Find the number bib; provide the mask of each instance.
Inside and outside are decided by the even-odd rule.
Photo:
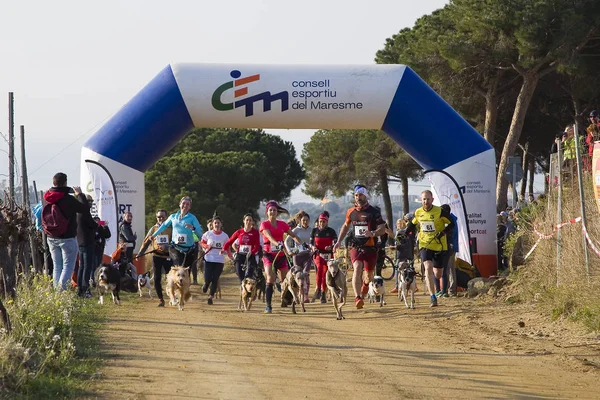
[[[222,243],[220,242],[213,242],[211,245],[211,247],[218,249],[221,249],[222,247]]]
[[[283,249],[283,245],[279,244],[277,245],[271,245],[271,249],[272,253],[273,251],[277,252],[282,250]]]
[[[329,253],[321,253],[320,256],[323,260],[328,261],[330,260],[332,255]]]
[[[176,243],[182,245],[180,244],[185,244],[187,241],[187,235],[183,234],[178,234],[176,237]]]
[[[166,245],[170,242],[169,241],[168,235],[157,235],[156,238],[156,243],[160,245]]]
[[[364,225],[360,225],[356,224],[354,227],[354,236],[357,238],[365,238],[366,236],[365,234],[368,230],[368,225],[365,223]]]
[[[435,232],[435,226],[434,222],[430,221],[426,221],[428,222],[422,222],[420,223],[421,231],[424,232],[428,233]]]
[[[247,254],[251,252],[251,246],[249,245],[241,245],[238,252],[242,254]]]

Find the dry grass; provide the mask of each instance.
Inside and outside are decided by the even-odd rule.
[[[600,299],[598,295],[600,288],[600,257],[587,245],[589,260],[589,273],[586,267],[582,229],[582,222],[560,228],[560,256],[558,252],[559,242],[557,233],[550,239],[542,239],[533,253],[514,274],[515,288],[519,297],[525,301],[534,300],[546,311],[552,314],[553,318],[566,317],[583,322],[589,330],[600,331]],[[558,209],[557,198],[554,194],[546,202],[524,209],[518,220],[519,232],[523,240],[525,254],[538,239],[533,229],[548,235],[558,223]],[[584,182],[584,196],[586,200],[587,229],[596,246],[600,249],[600,215],[594,199],[592,180],[591,176],[586,176]],[[581,213],[578,186],[566,184],[563,194],[562,207],[562,222],[579,217]]]

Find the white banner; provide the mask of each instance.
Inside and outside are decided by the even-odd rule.
[[[116,249],[119,235],[118,228],[117,197],[115,185],[108,171],[102,165],[95,161],[89,160],[85,160],[85,169],[88,174],[82,173],[81,180],[82,189],[93,198],[94,202],[91,212],[93,216],[98,216],[103,223],[107,224],[111,233],[111,237],[106,240],[106,245],[103,253],[110,256]]]
[[[437,171],[430,171],[426,173],[431,185],[434,199],[434,205],[448,204],[451,208],[451,213],[455,215],[457,219],[457,226],[459,237],[459,248],[455,250],[458,257],[472,265],[472,262],[469,240],[469,235],[466,217],[466,209],[459,188],[451,178],[444,173]]]

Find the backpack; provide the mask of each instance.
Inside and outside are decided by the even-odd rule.
[[[67,232],[69,225],[69,220],[65,217],[60,208],[56,203],[49,204],[45,204],[42,210],[42,225],[45,233],[52,237],[61,237]]]

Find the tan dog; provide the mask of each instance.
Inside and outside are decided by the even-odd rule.
[[[346,303],[347,288],[346,275],[339,267],[342,259],[335,259],[327,262],[326,283],[329,292],[330,292],[334,307],[336,311],[337,320],[345,319],[342,313],[342,306]]]
[[[300,304],[304,313],[306,311],[304,301],[304,293],[303,289],[306,283],[306,274],[301,270],[294,268],[288,272],[282,284],[282,290],[281,294],[282,300],[282,306],[285,307],[291,303],[292,307],[292,313],[296,315],[296,304]]]
[[[253,301],[256,295],[257,288],[256,285],[256,279],[246,278],[241,282],[240,289],[240,302],[238,308],[239,310],[248,311],[250,310]]]
[[[169,296],[171,305],[178,305],[178,310],[183,310],[185,302],[191,298],[190,285],[190,280],[189,267],[185,268],[180,266],[173,266],[167,276],[167,280],[166,291]]]

